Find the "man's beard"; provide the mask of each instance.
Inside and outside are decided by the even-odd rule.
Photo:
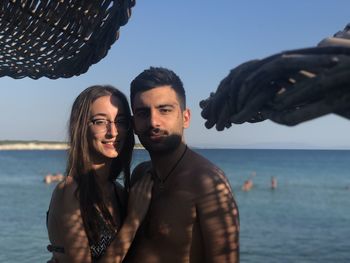
[[[182,141],[182,136],[179,134],[173,134],[168,136],[164,136],[160,142],[154,142],[150,141],[148,137],[143,138],[139,137],[140,142],[151,155],[154,154],[152,155],[168,154],[174,151],[178,148]]]

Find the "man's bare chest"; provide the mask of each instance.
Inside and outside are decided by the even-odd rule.
[[[185,191],[173,191],[169,192],[155,193],[152,200],[147,216],[143,225],[145,237],[152,239],[163,240],[166,242],[183,243],[187,243],[191,238],[192,229],[196,219],[196,209],[192,194]]]

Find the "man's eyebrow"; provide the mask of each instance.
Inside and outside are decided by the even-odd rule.
[[[170,107],[174,108],[176,104],[174,103],[170,104],[161,104],[155,107],[157,108]]]
[[[174,108],[174,107],[179,104],[176,103],[169,103],[165,104],[160,104],[155,106],[155,108],[159,109],[158,108],[170,107]],[[147,106],[136,106],[134,109],[135,113],[137,111],[148,110],[151,108]]]

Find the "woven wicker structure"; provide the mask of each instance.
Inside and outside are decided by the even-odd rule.
[[[203,118],[207,119],[205,126],[210,129],[215,125],[218,131],[231,127],[232,123],[239,124],[246,122],[259,122],[268,119],[278,123],[290,126],[331,113],[337,114],[346,118],[350,119],[350,26],[348,25],[344,30],[339,32],[332,37],[321,41],[317,47],[289,51],[276,54],[261,60],[255,60],[244,63],[232,70],[226,78],[222,80],[216,92],[211,94],[209,98],[200,102]]]
[[[105,57],[112,44],[118,39],[120,26],[126,25],[131,13],[131,8],[135,5],[135,0],[6,0],[2,0],[0,6],[0,76],[9,76],[13,78],[19,78],[28,77],[36,79],[44,76],[53,79],[62,77],[66,78],[85,73],[92,64],[96,63]]]

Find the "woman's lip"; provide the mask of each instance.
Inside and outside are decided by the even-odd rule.
[[[116,141],[102,141],[103,144],[116,144],[120,142],[119,140],[114,140]]]
[[[103,146],[107,148],[113,149],[117,147],[118,143],[119,142],[114,141],[112,142],[102,142]]]
[[[116,147],[116,145],[112,144],[104,144],[104,147],[110,149],[115,149]]]

